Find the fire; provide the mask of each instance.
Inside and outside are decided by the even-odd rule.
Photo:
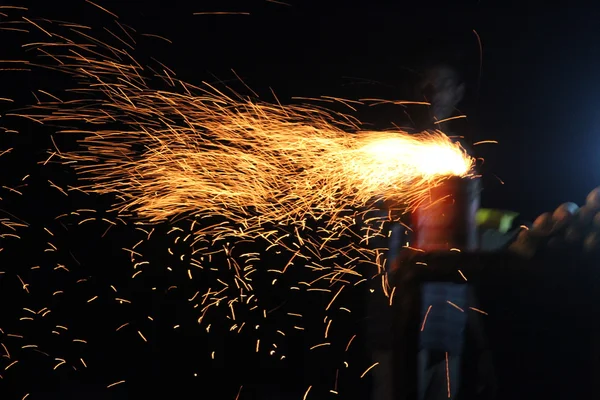
[[[73,165],[87,183],[81,188],[89,192],[117,194],[121,201],[117,210],[137,213],[144,221],[157,222],[184,215],[203,213],[246,224],[254,216],[259,216],[256,221],[299,223],[309,215],[319,220],[348,208],[368,208],[374,199],[391,199],[411,206],[421,200],[431,186],[452,175],[464,176],[470,173],[473,161],[462,148],[440,132],[411,135],[405,132],[348,132],[349,123],[334,113],[302,105],[281,106],[224,94],[210,86],[183,94],[140,87],[137,73],[128,73],[132,67],[107,61],[74,58],[69,65],[88,76],[96,83],[92,95],[103,100],[92,107],[79,105],[85,102],[92,104],[92,97],[73,102],[50,101],[37,106],[27,116],[43,123],[79,123],[93,120],[93,127],[119,120],[120,130],[63,130],[58,132],[83,135],[81,151],[56,153],[65,162]]]
[[[355,270],[361,264],[383,271],[385,249],[366,246],[373,237],[387,237],[388,215],[371,212],[388,199],[410,210],[427,196],[429,190],[449,177],[471,175],[474,161],[460,146],[438,130],[416,135],[401,131],[364,131],[356,118],[309,104],[280,104],[238,94],[229,88],[221,90],[207,83],[196,86],[178,79],[174,71],[163,65],[142,65],[129,54],[135,43],[127,26],[118,26],[123,32],[113,46],[92,36],[92,30],[76,24],[37,19],[34,31],[44,37],[23,46],[42,58],[17,62],[26,69],[46,68],[65,75],[69,84],[58,93],[39,90],[35,105],[14,115],[57,127],[56,133],[78,139],[77,149],[54,148],[46,162],[57,159],[79,172],[81,187],[64,189],[47,181],[67,197],[71,190],[114,196],[116,219],[130,221],[132,216],[138,217],[133,229],[143,232],[143,239],[127,250],[135,270],[132,278],[144,273],[143,242],[149,242],[155,227],[144,226],[162,222],[170,224],[168,254],[180,262],[190,280],[210,281],[209,287],[188,296],[201,324],[213,314],[232,320],[231,330],[239,332],[247,325],[240,307],[256,311],[262,320],[268,318],[257,281],[279,285],[289,267],[305,268],[304,282],[294,282],[284,289],[327,292],[333,296],[326,309],[343,298],[342,288],[363,282],[375,274]],[[257,272],[260,258],[270,250],[290,256],[288,261]],[[99,220],[97,216],[81,212],[82,223]],[[260,242],[266,249],[244,247],[240,242]],[[105,233],[116,223],[102,217],[101,222],[109,224]],[[298,324],[288,329],[304,330]],[[90,304],[99,297],[90,295]],[[328,323],[324,335],[330,335]],[[118,297],[120,303],[131,301]]]
[[[411,135],[404,132],[364,132],[360,134],[356,145],[357,149],[351,153],[355,161],[350,161],[351,168],[346,175],[353,185],[359,186],[363,185],[365,194],[385,193],[386,197],[408,200],[412,203],[418,202],[429,188],[449,176],[466,176],[472,172],[473,164],[473,159],[467,155],[463,149],[439,131],[423,133],[419,135]]]
[[[71,76],[74,85],[59,95],[40,90],[37,104],[21,116],[46,124],[74,127],[58,130],[64,134],[80,134],[80,150],[63,152],[57,148],[54,154],[77,170],[85,183],[81,190],[103,194],[112,193],[120,199],[116,210],[122,213],[136,213],[142,220],[154,223],[177,217],[199,214],[217,216],[248,226],[259,226],[264,222],[299,224],[308,217],[327,218],[349,208],[368,209],[377,200],[392,199],[409,207],[420,202],[431,186],[452,175],[464,176],[470,174],[474,160],[440,131],[414,135],[400,131],[364,132],[355,118],[315,106],[274,104],[239,95],[231,90],[224,92],[206,83],[198,87],[177,79],[175,73],[165,66],[142,66],[127,52],[134,47],[129,32],[114,47],[89,35],[89,30],[67,23],[40,20],[34,27],[50,37],[23,46],[30,51],[36,50],[44,59],[42,65],[24,60],[24,66],[48,68]]]

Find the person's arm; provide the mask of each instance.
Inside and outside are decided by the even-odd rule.
[[[540,251],[551,250],[579,250],[585,255],[592,255],[600,250],[600,187],[590,192],[584,205],[580,208],[574,203],[564,203],[552,212],[546,212],[537,217],[530,229],[522,229],[514,241],[509,247],[509,250],[525,258],[531,258]]]

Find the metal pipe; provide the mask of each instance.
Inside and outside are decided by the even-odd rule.
[[[465,263],[467,254],[475,256],[479,246],[476,216],[480,203],[481,186],[479,179],[454,177],[431,189],[428,198],[418,206],[412,215],[413,235],[410,246],[425,251],[416,257],[425,261],[426,267],[415,259],[402,267],[393,281],[401,286],[404,299],[399,302],[395,319],[396,342],[394,346],[396,372],[403,375],[395,383],[395,397],[399,400],[430,400],[453,399],[461,390],[463,354],[468,315],[448,306],[448,301],[460,309],[467,308],[472,295],[464,280],[458,272],[455,262],[462,260],[464,264],[473,264],[472,257],[468,257],[470,262]],[[427,326],[423,322],[430,312],[432,319]],[[442,361],[434,361],[441,357]]]
[[[476,222],[476,213],[480,204],[481,185],[479,179],[469,178],[452,177],[441,184],[431,189],[429,196],[424,202],[419,205],[412,215],[413,238],[411,246],[428,252],[433,251],[449,251],[453,248],[468,252],[477,251],[479,244]]]

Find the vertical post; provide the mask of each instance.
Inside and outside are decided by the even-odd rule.
[[[395,323],[395,354],[396,400],[440,400],[454,399],[459,392],[462,378],[461,374],[467,326],[467,310],[473,297],[466,283],[450,283],[442,279],[435,281],[435,270],[433,270],[434,279],[424,283],[419,277],[418,268],[435,269],[435,262],[445,263],[443,257],[431,257],[433,262],[426,266],[409,263],[401,267],[395,282],[398,286],[396,292],[402,294],[396,308]],[[471,253],[478,249],[478,235],[475,217],[480,201],[480,180],[452,177],[430,191],[430,196],[414,211],[412,225],[414,234],[411,247],[424,250],[429,257],[456,251]]]

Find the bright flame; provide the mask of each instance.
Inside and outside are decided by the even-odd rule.
[[[417,193],[421,187],[431,185],[448,176],[466,176],[471,172],[473,165],[473,159],[467,156],[464,150],[458,145],[452,142],[442,132],[426,133],[419,135],[410,135],[400,132],[367,132],[362,134],[358,142],[358,149],[351,155],[357,158],[355,162],[350,162],[349,175],[354,182],[362,182],[370,188],[365,190],[372,193],[383,192],[393,195],[412,197],[413,193]]]
[[[54,39],[49,42],[39,41],[23,46],[31,50],[36,49],[49,63],[41,66],[71,75],[76,83],[65,95],[66,100],[45,91],[39,92],[50,101],[39,101],[25,117],[43,123],[74,124],[74,129],[61,129],[63,133],[83,135],[81,152],[56,152],[66,162],[73,165],[89,184],[81,189],[92,192],[116,194],[120,200],[118,211],[135,212],[145,221],[156,222],[179,216],[193,214],[216,215],[246,225],[260,225],[264,222],[302,223],[308,215],[319,219],[334,215],[349,208],[369,208],[375,200],[388,199],[411,206],[418,203],[432,186],[451,175],[465,176],[471,172],[473,161],[460,146],[438,131],[419,135],[410,135],[405,132],[364,132],[352,117],[308,105],[276,105],[233,94],[228,95],[207,84],[196,87],[175,78],[175,73],[162,64],[157,68],[143,67],[125,50],[95,39],[75,25],[56,21],[47,27],[37,24],[36,28]],[[168,90],[158,90],[151,84],[156,75],[168,85]],[[81,44],[69,39],[73,31],[85,38]],[[68,33],[51,32],[58,27],[65,26]],[[120,40],[120,46],[132,38],[128,34]]]
[[[402,132],[347,132],[348,122],[335,114],[313,107],[292,105],[282,106],[226,95],[209,86],[186,94],[158,91],[140,85],[137,72],[127,72],[132,66],[77,58],[68,65],[90,77],[97,87],[94,94],[105,100],[92,107],[78,105],[84,102],[92,103],[94,99],[83,99],[75,103],[50,102],[34,107],[43,114],[28,116],[42,122],[69,122],[94,121],[94,125],[119,121],[123,130],[96,129],[92,131],[70,130],[64,132],[85,134],[82,152],[58,154],[67,162],[71,163],[90,183],[82,189],[92,192],[117,194],[121,200],[120,211],[134,211],[145,220],[156,222],[182,215],[197,214],[218,215],[245,225],[252,216],[258,216],[257,221],[297,223],[309,216],[319,219],[336,214],[344,209],[369,207],[375,199],[392,199],[409,207],[419,202],[431,187],[450,175],[464,176],[470,173],[473,161],[462,148],[440,132],[412,135]]]
[[[411,209],[427,196],[429,189],[451,176],[469,176],[474,162],[457,143],[438,131],[412,135],[402,131],[364,132],[355,118],[313,105],[278,105],[245,97],[228,90],[227,94],[206,83],[198,88],[180,80],[165,65],[141,66],[124,47],[134,49],[133,31],[124,30],[115,47],[91,37],[87,28],[59,21],[37,20],[34,31],[45,37],[23,47],[40,52],[45,63],[18,61],[26,67],[48,68],[68,75],[72,86],[57,94],[41,91],[35,106],[19,115],[38,122],[59,125],[61,134],[77,135],[80,143],[77,151],[56,148],[47,161],[55,156],[76,169],[85,184],[77,190],[115,195],[119,202],[114,209],[125,217],[134,213],[146,223],[169,221],[174,243],[190,242],[179,260],[187,263],[190,280],[202,272],[211,279],[208,291],[198,296],[198,323],[204,320],[209,310],[220,310],[219,303],[236,319],[234,307],[246,307],[266,317],[266,310],[259,308],[252,275],[261,253],[244,253],[243,245],[235,249],[236,243],[260,240],[269,249],[290,255],[289,261],[265,271],[276,275],[271,286],[292,265],[306,269],[311,278],[292,289],[318,290],[340,294],[330,287],[357,284],[366,280],[355,266],[365,264],[384,270],[383,246],[370,247],[370,240],[387,237],[385,223],[391,219],[387,213],[373,213],[382,199]],[[204,268],[218,254],[226,259],[226,268]],[[130,251],[133,265],[141,265],[138,243]],[[172,219],[183,217],[192,224],[185,231]],[[136,224],[149,242],[154,228],[146,231]],[[328,289],[311,287],[323,282]],[[70,38],[78,34],[83,38],[78,42]],[[144,272],[140,267],[132,277]],[[234,328],[241,331],[245,322]]]

